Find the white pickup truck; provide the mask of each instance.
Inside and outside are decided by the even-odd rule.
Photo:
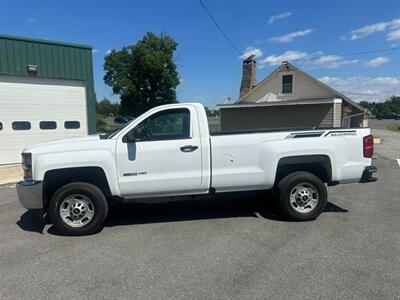
[[[345,183],[376,181],[372,174],[377,169],[370,164],[373,153],[373,139],[368,128],[347,129],[265,130],[234,132],[220,132],[210,135],[205,110],[201,104],[190,103],[159,106],[148,111],[112,135],[99,135],[48,142],[25,148],[22,154],[24,174],[24,180],[17,184],[18,195],[21,203],[26,209],[40,209],[61,233],[72,235],[81,235],[93,233],[100,229],[107,215],[108,205],[114,201],[128,202],[136,199],[208,194],[237,191],[275,189],[283,214],[294,220],[313,220],[323,211],[327,201],[326,185]]]

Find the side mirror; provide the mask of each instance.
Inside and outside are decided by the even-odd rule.
[[[136,139],[128,134],[124,136],[122,140],[123,143],[135,143],[136,141]]]
[[[140,129],[139,131],[135,129],[134,130],[128,133],[123,137],[122,142],[127,143],[134,143],[142,140],[143,139]]]

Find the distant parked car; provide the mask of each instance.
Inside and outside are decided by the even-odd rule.
[[[376,114],[376,118],[379,120],[386,119],[391,119],[400,120],[400,115],[395,113],[389,112],[381,112]]]
[[[114,122],[118,124],[125,124],[133,120],[135,118],[128,116],[119,116],[114,118]]]

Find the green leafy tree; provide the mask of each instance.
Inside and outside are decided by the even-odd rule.
[[[219,111],[217,110],[211,110],[206,106],[205,105],[205,109],[207,117],[218,117],[219,115]]]
[[[98,102],[96,102],[96,113],[105,116],[117,116],[119,113],[119,103],[115,102],[111,102],[111,101],[105,98]]]
[[[392,96],[391,98],[383,102],[374,102],[370,103],[370,102],[362,101],[361,100],[360,105],[368,109],[374,114],[376,114],[380,112],[393,112],[399,114],[400,114],[400,96]]]
[[[176,88],[179,83],[179,78],[176,65],[173,58],[173,54],[177,47],[177,43],[172,38],[165,34],[157,35],[153,33],[147,33],[143,38],[135,44],[124,47],[119,51],[113,50],[105,58],[104,68],[106,73],[104,77],[105,83],[111,86],[114,93],[120,95],[121,102],[119,114],[137,116],[155,106],[177,102],[176,97]]]

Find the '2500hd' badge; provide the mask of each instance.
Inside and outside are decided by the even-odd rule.
[[[126,173],[123,174],[123,176],[136,176],[147,175],[147,172],[145,171],[140,172]]]

